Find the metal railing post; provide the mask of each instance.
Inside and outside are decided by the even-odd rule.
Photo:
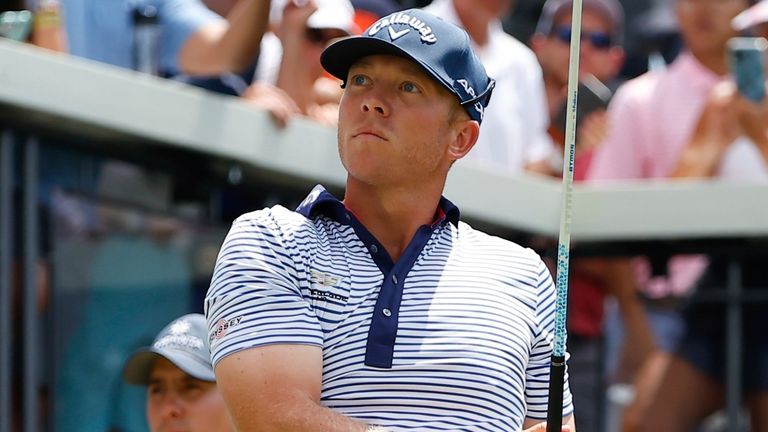
[[[729,428],[735,431],[746,431],[743,423],[741,414],[742,408],[741,400],[742,378],[742,311],[742,268],[738,260],[734,259],[728,265],[727,279],[726,326],[725,332],[726,340],[726,409]]]
[[[36,137],[30,136],[24,141],[22,170],[22,219],[21,224],[23,228],[22,249],[22,286],[23,332],[24,336],[23,353],[23,385],[22,389],[23,411],[23,432],[39,432],[40,416],[38,398],[38,386],[40,382],[38,363],[40,359],[39,347],[38,316],[38,256],[39,219],[37,194],[38,184],[38,169],[39,141]]]
[[[0,132],[0,432],[11,432],[12,380],[11,376],[12,360],[12,333],[11,326],[12,322],[11,311],[11,265],[13,257],[13,241],[12,237],[13,211],[13,156],[14,138],[13,133],[9,128]]]

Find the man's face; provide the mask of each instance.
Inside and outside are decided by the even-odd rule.
[[[736,32],[731,27],[731,19],[748,6],[747,0],[677,0],[676,11],[681,34],[687,48],[695,55],[722,55],[725,49],[727,41],[730,37],[736,36]]]
[[[593,75],[601,81],[608,82],[614,79],[618,75],[624,59],[623,51],[612,38],[612,24],[605,15],[589,7],[584,7],[582,14],[582,37],[579,63],[581,76],[588,74]],[[569,11],[559,15],[553,23],[551,35],[536,35],[532,42],[532,46],[545,73],[559,81],[563,85],[567,83],[570,43],[571,15]]]
[[[232,426],[223,401],[215,383],[201,380],[192,377],[181,370],[165,358],[157,358],[150,373],[147,389],[147,418],[151,432],[228,432],[234,430]]]
[[[411,186],[445,175],[451,163],[447,149],[453,138],[450,119],[452,112],[451,107],[461,110],[455,97],[431,78],[414,62],[395,56],[376,55],[362,58],[350,68],[344,93],[340,102],[338,140],[341,159],[350,177],[368,185]]]

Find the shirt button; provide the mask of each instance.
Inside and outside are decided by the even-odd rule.
[[[386,308],[382,310],[383,315],[387,317],[390,317],[392,313],[391,313],[390,309]]]
[[[398,279],[396,275],[392,275],[392,280],[394,284],[397,284],[398,283]]]
[[[369,249],[372,254],[376,254],[378,251],[378,249],[376,245],[374,244],[372,244]]]

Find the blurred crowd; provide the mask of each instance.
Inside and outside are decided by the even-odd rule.
[[[320,53],[331,40],[360,33],[384,14],[411,7],[421,7],[466,29],[489,74],[497,80],[495,95],[486,113],[478,144],[463,165],[504,173],[560,177],[564,142],[572,1],[566,0],[436,0],[430,1],[386,0],[22,0],[2,2],[0,35],[44,48],[186,83],[212,92],[242,98],[257,109],[268,111],[279,128],[299,116],[334,127],[344,83],[322,71]],[[736,36],[768,36],[768,3],[745,0],[658,0],[652,1],[584,0],[581,33],[580,79],[574,179],[581,182],[604,182],[613,180],[690,178],[765,184],[768,179],[768,100],[749,96],[736,82],[729,40]],[[578,431],[690,431],[724,406],[724,319],[722,309],[695,302],[697,294],[725,285],[725,266],[718,257],[675,255],[662,260],[573,258],[569,302],[569,364]],[[744,340],[750,341],[743,355],[757,365],[743,383],[753,431],[768,431],[768,341],[757,304],[745,307]],[[620,423],[605,424],[606,387],[623,383],[629,389]],[[746,289],[758,288],[764,272],[760,262],[745,262],[744,281]],[[144,375],[129,381],[147,385]],[[542,240],[540,248],[551,251],[552,245]],[[148,383],[153,395],[159,384]]]

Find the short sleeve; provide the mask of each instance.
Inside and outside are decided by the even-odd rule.
[[[212,359],[214,366],[224,357],[233,353],[254,347],[273,344],[295,344],[323,346],[323,336],[319,321],[309,302],[303,297],[299,285],[299,271],[293,256],[297,256],[293,239],[285,235],[272,210],[262,210],[243,216],[235,221],[222,246],[218,256],[210,286],[205,299],[205,312],[208,324]]]
[[[526,418],[538,420],[546,420],[547,414],[549,379],[550,367],[554,341],[556,292],[551,275],[543,262],[539,259],[538,280],[538,299],[536,313],[538,328],[533,342],[530,356],[526,371],[526,387],[525,392],[527,409]],[[573,404],[568,381],[568,372],[566,368],[563,390],[563,417],[573,413]]]

